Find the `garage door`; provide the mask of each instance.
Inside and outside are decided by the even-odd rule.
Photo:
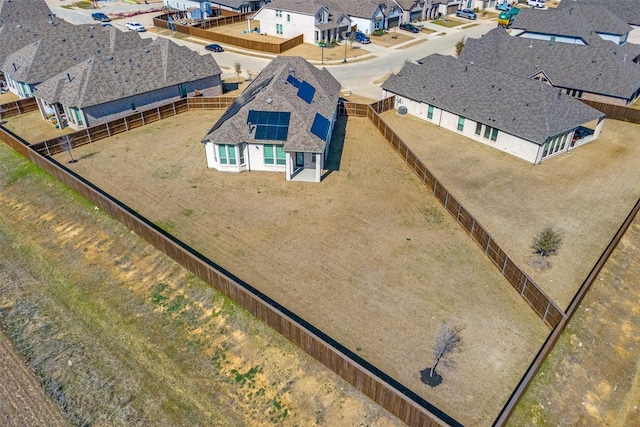
[[[399,25],[400,17],[397,17],[393,18],[389,18],[388,21],[388,28],[392,28],[400,26]]]
[[[417,11],[411,12],[410,16],[410,20],[413,22],[422,20],[421,19],[421,11],[419,10]]]
[[[452,5],[449,5],[447,8],[447,15],[455,14],[458,9],[458,5],[456,4]]]

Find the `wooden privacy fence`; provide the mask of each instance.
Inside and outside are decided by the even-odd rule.
[[[567,310],[567,314],[552,331],[539,351],[533,361],[507,401],[500,413],[494,422],[494,426],[505,426],[520,400],[537,374],[542,365],[562,334],[571,319],[575,313],[603,267],[632,223],[640,210],[640,199],[639,199],[601,255],[585,280],[571,301]]]
[[[381,118],[378,113],[393,108],[395,100],[391,97],[371,105],[343,103],[340,110],[343,114],[363,117],[367,117],[374,125],[391,146],[440,202],[444,207],[469,234],[471,238],[475,241],[508,281],[542,319],[548,325],[553,329],[567,316],[557,305],[499,246],[492,237],[479,223],[470,212],[466,210],[387,124]]]
[[[27,98],[0,105],[0,119],[18,115],[28,112],[38,110],[38,106],[35,98]]]
[[[176,31],[180,33],[210,41],[218,42],[231,45],[242,48],[276,54],[280,54],[290,49],[303,43],[303,35],[301,34],[293,38],[284,40],[278,43],[248,39],[243,37],[218,33],[209,29],[219,26],[242,21],[247,19],[241,19],[236,16],[228,16],[205,21],[197,25],[185,25],[174,22],[168,22],[158,18],[154,18],[154,26]],[[241,16],[247,16],[252,14],[245,14]]]
[[[33,150],[27,143],[0,126],[0,139],[28,158],[39,167],[116,219],[164,253],[241,306],[254,316],[274,329],[408,425],[417,427],[462,426],[457,421],[406,387],[295,314],[233,275],[185,244],[156,226],[130,208],[54,160]]]
[[[204,109],[217,110],[226,109],[234,101],[236,97],[215,97],[209,98],[199,97],[183,99],[151,109],[135,113],[123,118],[118,119],[99,125],[32,145],[33,149],[43,155],[50,156],[83,145],[143,126],[193,109]]]
[[[636,109],[622,106],[618,106],[610,104],[599,102],[584,100],[580,100],[584,103],[600,111],[605,114],[607,118],[629,122],[638,124],[640,121],[640,109]]]

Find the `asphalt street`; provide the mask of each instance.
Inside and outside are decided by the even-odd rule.
[[[455,54],[455,45],[462,38],[478,38],[497,26],[495,21],[479,20],[474,25],[464,29],[456,28],[447,28],[427,22],[423,24],[439,31],[440,35],[417,34],[416,38],[425,38],[426,42],[417,44],[413,43],[387,48],[369,45],[367,49],[373,51],[368,59],[344,63],[340,61],[324,64],[334,77],[341,82],[344,90],[375,99],[381,99],[382,95],[379,80],[390,73],[398,71],[406,61],[414,61],[434,53],[449,55]],[[244,71],[258,72],[268,64],[272,57],[268,55],[257,55],[253,52],[244,52],[234,49],[214,54],[217,62],[223,71],[223,76],[233,76],[235,63],[240,62]],[[70,9],[62,7],[74,2],[69,0],[46,0],[53,12],[61,18],[75,24],[99,23],[91,19],[91,15],[95,10]],[[98,2],[101,11],[109,14],[139,10],[143,11],[162,6],[162,3],[141,4],[137,5],[117,1],[115,2]],[[152,26],[152,18],[158,13],[145,13],[134,17],[115,20],[110,24],[124,31],[127,22],[138,21],[148,28]],[[171,38],[178,44],[187,46],[203,54],[208,54],[203,45],[185,40]],[[140,33],[144,37],[158,37],[157,33]]]

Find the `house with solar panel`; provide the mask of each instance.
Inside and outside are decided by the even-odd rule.
[[[280,56],[272,60],[226,111],[203,139],[208,168],[226,172],[263,171],[284,173],[287,181],[321,182],[335,122],[341,85],[326,69],[318,69],[302,58]]]
[[[604,114],[544,82],[510,74],[468,63],[452,57],[435,54],[424,59],[422,64],[407,63],[397,75],[391,75],[382,85],[385,97],[395,95],[396,108],[431,123],[532,163],[537,164],[597,139],[604,123]]]

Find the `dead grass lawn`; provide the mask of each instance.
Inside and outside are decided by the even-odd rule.
[[[54,125],[49,122],[42,119],[39,111],[33,111],[29,113],[11,117],[5,120],[4,126],[16,134],[21,136],[32,144],[75,132],[74,130],[68,127],[61,129],[56,129]]]
[[[409,115],[401,116],[390,110],[382,116],[436,176],[494,237],[501,246],[561,307],[565,308],[640,195],[640,126],[608,119],[599,139],[571,152],[534,166],[522,160]],[[549,222],[565,235],[558,255],[550,258],[551,269],[539,271],[528,264],[532,255],[530,247],[533,236]]]
[[[286,182],[283,175],[257,172],[237,174],[220,173],[206,168],[201,138],[222,112],[200,112],[184,114],[74,150],[78,163],[69,166],[130,206],[313,324],[465,424],[474,425],[490,424],[533,357],[548,331],[477,247],[398,159],[366,119],[349,119],[339,119],[329,161],[338,167],[320,184]],[[419,381],[419,371],[431,364],[431,346],[441,324],[447,320],[466,324],[466,349],[457,359],[459,370],[444,372],[444,383],[433,391]]]

